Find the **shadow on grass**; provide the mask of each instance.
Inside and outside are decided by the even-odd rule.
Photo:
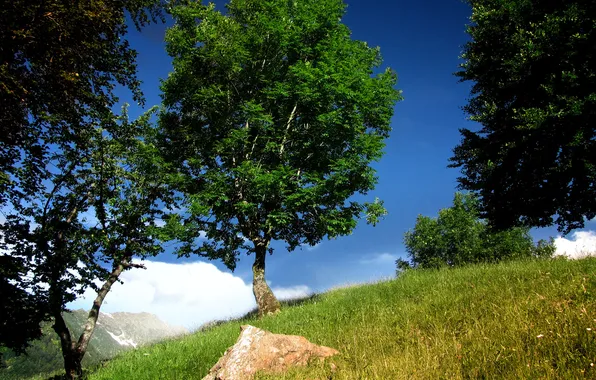
[[[258,319],[258,308],[255,308],[238,318],[219,320],[209,322],[203,325],[193,332],[205,332],[211,330],[216,327],[230,322],[246,322]],[[280,301],[282,308],[298,306],[300,305],[309,303],[320,299],[320,294],[313,293],[309,296]]]
[[[97,363],[87,366],[83,368],[83,374],[81,380],[87,379],[89,375],[100,369],[104,367],[108,364],[111,359],[102,359]],[[50,376],[43,380],[70,380],[70,376],[68,378],[63,370],[61,374],[48,375]]]
[[[301,298],[297,298],[286,300],[280,301],[282,308],[298,306],[304,304],[320,299],[320,294],[314,294]],[[258,308],[254,308],[254,309],[250,311],[246,314],[239,318],[238,321],[253,320],[258,318]]]
[[[281,302],[282,306],[297,306],[314,301],[320,300],[321,296],[321,295],[317,293],[312,293],[314,294],[301,298],[296,298],[288,300],[282,301]]]

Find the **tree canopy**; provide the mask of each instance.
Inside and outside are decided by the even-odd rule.
[[[404,235],[404,242],[409,255],[410,263],[401,260],[397,262],[398,270],[410,266],[424,268],[436,268],[444,266],[452,267],[481,262],[495,262],[511,259],[542,257],[551,257],[554,253],[554,246],[552,242],[540,241],[535,246],[528,227],[516,227],[501,231],[491,230],[485,221],[480,218],[478,198],[471,193],[456,193],[451,207],[440,210],[437,218],[419,215],[414,228]]]
[[[164,110],[159,121],[165,158],[176,166],[180,175],[177,187],[187,196],[188,214],[184,221],[187,233],[180,255],[198,254],[211,259],[221,259],[232,269],[240,252],[255,253],[253,287],[260,314],[277,311],[280,307],[264,279],[266,254],[273,240],[284,241],[291,252],[302,244],[314,245],[326,236],[331,238],[352,233],[357,219],[365,213],[369,221],[375,223],[384,212],[381,202],[361,203],[348,200],[354,195],[372,190],[377,180],[370,163],[381,158],[385,140],[389,135],[394,104],[401,98],[395,87],[397,75],[389,69],[375,73],[381,62],[379,48],[371,48],[364,42],[351,39],[349,29],[340,21],[346,9],[342,0],[269,1],[251,0],[231,0],[224,15],[213,6],[195,2],[172,9],[177,24],[166,33],[167,51],[173,58],[174,70],[162,85]],[[204,231],[208,240],[195,245],[196,239]]]
[[[467,28],[471,39],[464,47],[462,70],[456,74],[463,80],[473,82],[470,101],[464,108],[471,119],[482,124],[479,131],[461,130],[463,137],[461,144],[455,148],[451,166],[462,167],[461,188],[475,192],[480,196],[483,214],[495,228],[506,228],[517,225],[544,226],[555,224],[564,232],[583,227],[585,219],[596,218],[596,73],[596,5],[592,1],[468,0],[472,7],[471,25]]]
[[[118,101],[113,91],[116,84],[124,86],[132,91],[135,101],[142,103],[143,99],[136,74],[135,52],[124,37],[127,31],[126,15],[130,16],[137,29],[162,17],[165,0],[108,0],[90,1],[48,0],[6,0],[0,8],[0,204],[5,200],[6,192],[13,190],[15,178],[23,173],[17,169],[28,164],[38,169],[29,172],[33,177],[26,179],[30,186],[38,185],[43,181],[44,157],[50,148],[46,142],[52,135],[61,134],[69,137],[73,144],[82,145],[86,143],[86,131],[93,128],[91,121],[100,117],[107,117],[111,108]]]

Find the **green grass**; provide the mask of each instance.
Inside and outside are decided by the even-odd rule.
[[[293,370],[283,375],[262,375],[258,378],[311,379],[456,379],[462,378],[513,379],[527,378],[544,379],[596,378],[596,332],[596,258],[575,261],[559,260],[503,263],[496,265],[481,265],[449,270],[407,272],[398,279],[374,284],[334,290],[293,305],[284,307],[281,314],[259,320],[250,317],[225,323],[209,330],[124,353],[90,374],[90,379],[201,379],[229,346],[233,345],[238,336],[241,324],[250,324],[277,333],[303,335],[313,342],[338,349],[342,353],[323,364],[314,363],[308,367]]]

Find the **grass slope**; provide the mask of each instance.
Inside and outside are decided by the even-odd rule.
[[[252,318],[229,322],[178,340],[172,340],[123,354],[89,375],[91,379],[200,379],[236,339],[242,324],[251,324],[276,333],[303,335],[313,342],[338,349],[342,353],[332,359],[337,367],[334,371],[329,364],[316,364],[280,375],[259,378],[316,379],[416,379],[501,378],[508,379],[531,378],[596,378],[596,308],[596,259],[569,261],[560,259],[549,261],[516,262],[436,271],[410,271],[391,281],[331,291],[290,307],[286,306],[280,315],[257,320]]]

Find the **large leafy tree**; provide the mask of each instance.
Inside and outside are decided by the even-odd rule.
[[[2,278],[0,282],[9,301],[17,300],[1,306],[2,314],[8,317],[1,326],[2,345],[19,350],[32,338],[30,329],[38,333],[40,320],[52,320],[54,330],[60,339],[66,373],[69,378],[78,378],[82,375],[81,363],[94,329],[103,300],[122,272],[141,265],[132,259],[156,255],[162,251],[157,235],[156,220],[170,197],[165,190],[155,147],[147,142],[148,114],[134,122],[128,122],[126,112],[111,127],[118,133],[108,133],[105,124],[97,126],[87,138],[87,149],[57,150],[48,157],[47,164],[53,168],[50,175],[44,180],[44,187],[3,209],[7,219],[0,227],[2,262],[5,258],[13,265],[11,278]],[[73,301],[89,287],[97,292],[81,335],[75,340],[62,317],[68,303]],[[17,317],[30,324],[23,331],[14,328],[22,322],[11,323]],[[60,147],[64,136],[54,136],[53,144]],[[32,306],[23,310],[23,304]]]
[[[194,2],[172,10],[177,24],[166,33],[167,51],[173,58],[174,70],[162,84],[164,111],[159,120],[165,157],[177,167],[181,177],[177,187],[187,196],[188,212],[184,220],[186,234],[180,255],[195,253],[211,259],[222,259],[232,270],[241,251],[255,255],[253,270],[253,290],[261,315],[279,311],[279,304],[265,280],[265,262],[272,241],[284,241],[290,251],[304,244],[315,244],[326,236],[335,237],[352,233],[358,217],[365,213],[374,224],[384,212],[381,202],[363,203],[348,200],[355,194],[371,191],[377,180],[370,162],[381,158],[385,140],[388,136],[394,105],[401,95],[395,88],[396,76],[389,68],[375,75],[373,70],[381,64],[380,50],[350,38],[350,30],[340,22],[346,8],[341,0],[268,1],[252,0],[231,0],[224,15],[213,6]],[[207,241],[195,244],[200,232],[206,233]]]
[[[502,260],[541,257],[551,257],[554,253],[554,243],[541,240],[535,245],[527,227],[516,227],[501,231],[497,231],[490,229],[486,221],[480,218],[478,198],[471,193],[456,193],[451,207],[440,210],[437,218],[418,215],[415,227],[404,235],[404,242],[410,259],[409,263],[402,260],[397,260],[398,270],[410,266],[424,268],[436,268],[444,266],[452,267],[481,262],[497,262]]]
[[[40,185],[45,173],[44,158],[50,148],[45,141],[53,134],[67,135],[77,145],[86,144],[86,130],[93,129],[90,115],[107,117],[111,107],[117,102],[113,89],[116,84],[126,86],[133,92],[135,101],[143,102],[136,73],[135,52],[131,47],[125,37],[127,30],[126,14],[138,28],[161,17],[165,0],[107,0],[85,1],[55,0],[3,0],[0,7],[0,203],[4,201],[6,191],[10,191],[19,166],[30,165],[38,169],[29,173],[28,186]]]
[[[592,219],[596,214],[596,3],[588,1],[468,0],[472,7],[471,25],[467,28],[471,39],[464,47],[462,70],[457,75],[463,80],[472,82],[472,96],[464,110],[482,126],[478,132],[462,129],[463,141],[454,151],[452,166],[462,167],[461,188],[480,194],[483,213],[497,229],[516,225],[543,226],[557,224],[560,230],[566,232],[583,226],[585,218]]]

